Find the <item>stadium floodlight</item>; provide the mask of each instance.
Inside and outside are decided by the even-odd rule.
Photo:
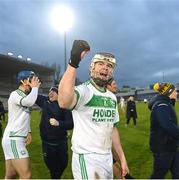
[[[8,51],[7,55],[12,56],[13,56],[13,53],[9,52]]]
[[[20,55],[16,56],[20,59],[22,59],[22,55]]]
[[[74,15],[72,11],[69,7],[62,5],[61,6],[57,6],[53,9],[51,13],[50,20],[54,28],[59,32],[63,32],[64,34],[64,72],[66,69],[67,62],[66,55],[66,34],[69,29],[72,28],[74,21]]]
[[[30,61],[31,61],[31,58],[28,58],[25,60]]]
[[[56,6],[52,11],[50,18],[51,18],[51,22],[55,29],[60,32],[64,32],[68,31],[71,27],[72,28],[74,20],[74,16],[72,11],[69,7],[65,6]]]

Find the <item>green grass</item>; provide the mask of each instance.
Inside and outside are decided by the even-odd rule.
[[[152,155],[149,149],[149,123],[150,123],[149,119],[150,113],[147,107],[147,104],[142,103],[137,103],[138,118],[137,121],[137,128],[134,129],[132,119],[130,122],[129,126],[125,128],[125,118],[124,114],[120,111],[120,124],[119,131],[123,148],[127,159],[130,172],[135,178],[140,179],[148,178],[150,176],[152,169]],[[41,141],[39,135],[39,124],[40,116],[39,112],[35,111],[32,114],[32,121],[31,126],[33,138],[33,142],[28,148],[31,160],[33,179],[46,179],[50,178],[48,170],[45,165],[42,158]],[[69,159],[68,166],[65,171],[62,178],[67,179],[72,179],[71,164],[71,144],[69,138]],[[0,179],[4,178],[5,167],[4,166],[4,158],[1,146],[0,149]],[[176,110],[179,110],[179,104],[177,101],[176,106]],[[3,128],[7,124],[3,121]],[[170,178],[170,174],[168,174],[166,178]],[[176,112],[179,116],[179,111]]]

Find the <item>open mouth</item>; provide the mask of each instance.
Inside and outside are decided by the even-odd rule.
[[[103,79],[107,79],[108,74],[104,73],[99,73],[100,77]]]

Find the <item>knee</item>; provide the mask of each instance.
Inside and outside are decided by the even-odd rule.
[[[16,179],[17,177],[17,173],[16,172],[12,173],[8,173],[6,172],[4,180],[5,179]]]
[[[31,179],[32,175],[32,172],[30,170],[26,175],[26,179]]]
[[[20,175],[20,179],[31,179],[32,175],[32,173],[33,172],[29,171],[25,173]]]

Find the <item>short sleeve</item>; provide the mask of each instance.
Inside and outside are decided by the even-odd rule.
[[[79,109],[83,107],[88,101],[90,98],[91,94],[89,88],[85,85],[83,84],[75,87],[75,91],[77,99],[76,103],[73,109]]]

